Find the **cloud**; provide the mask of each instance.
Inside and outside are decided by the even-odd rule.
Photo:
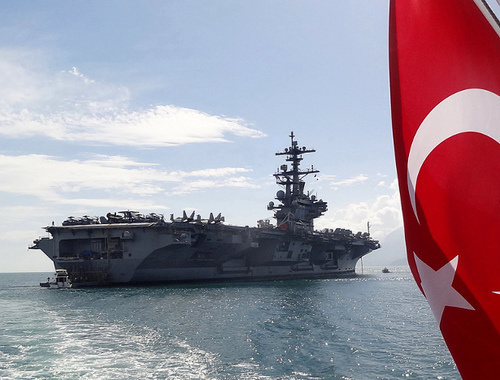
[[[72,67],[72,69],[66,72],[77,77],[82,78],[84,83],[95,83],[95,81],[91,79],[88,78],[81,73],[79,72],[78,68],[74,67]]]
[[[230,135],[249,138],[258,138],[266,135],[262,132],[256,129],[242,119],[210,114],[194,109],[172,105],[156,105],[148,109],[134,110],[129,107],[130,94],[127,88],[109,83],[100,82],[85,75],[76,67],[56,73],[51,73],[40,67],[34,66],[33,62],[43,62],[43,58],[32,53],[1,49],[0,58],[0,135],[12,138],[21,138],[42,136],[57,140],[91,144],[99,144],[142,147],[161,147],[204,142],[228,142]]]
[[[367,222],[370,222],[370,231],[372,236],[377,239],[381,240],[387,236],[388,234],[402,226],[402,216],[399,193],[397,186],[397,180],[394,180],[388,188],[392,191],[388,194],[378,196],[372,203],[363,202],[357,203],[350,203],[347,207],[330,212],[318,220],[316,224],[316,229],[341,227],[350,229],[355,232],[360,231],[366,231],[367,227]]]
[[[108,206],[125,203],[118,198],[129,198],[130,204],[139,205],[145,202],[140,198],[172,191],[182,193],[200,191],[207,188],[223,187],[259,187],[249,178],[241,176],[241,173],[250,172],[250,169],[230,167],[191,171],[164,171],[155,164],[138,162],[122,156],[106,156],[100,155],[87,160],[75,160],[65,161],[53,156],[31,154],[16,156],[0,155],[0,171],[3,177],[0,183],[0,192],[36,197],[42,200],[60,204]],[[109,198],[102,198],[103,194],[109,194]]]
[[[322,179],[329,180],[329,184],[332,189],[337,190],[339,187],[344,186],[349,186],[358,183],[364,182],[369,179],[367,175],[362,174],[347,179],[336,181],[335,180],[335,176],[322,176]]]
[[[176,186],[173,193],[175,195],[180,194],[184,194],[205,189],[222,188],[227,188],[231,187],[236,188],[260,188],[261,186],[257,184],[253,183],[251,178],[242,176],[237,177],[232,177],[214,180],[199,179],[197,180],[185,182],[183,181],[182,185]]]

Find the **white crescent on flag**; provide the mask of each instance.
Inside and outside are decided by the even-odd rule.
[[[426,117],[417,131],[411,145],[408,157],[408,188],[413,211],[418,221],[418,216],[415,201],[415,189],[420,170],[425,160],[434,149],[445,140],[461,133],[472,132],[483,134],[500,143],[500,96],[486,90],[478,89],[467,89],[451,95],[436,106]]]

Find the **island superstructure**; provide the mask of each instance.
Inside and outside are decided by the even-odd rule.
[[[276,179],[277,184],[283,186],[284,190],[277,191],[276,198],[281,203],[275,207],[274,202],[270,202],[268,206],[268,210],[275,210],[275,217],[277,221],[277,227],[283,229],[289,229],[295,232],[301,231],[313,233],[313,220],[323,214],[327,209],[327,203],[321,200],[318,201],[314,195],[304,194],[305,183],[302,179],[310,174],[320,173],[312,167],[303,171],[300,170],[300,163],[303,159],[304,154],[316,152],[314,149],[308,149],[304,146],[300,147],[294,139],[293,131],[290,135],[292,145],[275,155],[286,155],[286,161],[290,163],[291,167],[289,169],[287,164],[283,164],[274,175]]]
[[[378,241],[371,238],[368,232],[354,234],[349,230],[340,228],[314,231],[314,220],[327,212],[327,203],[306,191],[304,177],[320,172],[312,167],[301,171],[300,165],[304,155],[316,150],[299,146],[292,131],[290,135],[291,145],[275,155],[286,156],[286,163],[280,166],[274,176],[278,185],[282,187],[276,194],[276,202],[270,201],[266,209],[274,211],[275,225],[268,220],[259,220],[256,227],[226,225],[221,214],[203,219],[193,211],[189,216],[184,210],[182,217],[165,220],[161,214],[143,215],[133,211],[124,211],[99,217],[71,217],[60,226],[52,225],[44,228],[51,236],[37,239],[30,248],[42,250],[54,263],[56,269],[66,269],[73,287],[136,283],[241,280],[255,280],[301,278],[325,278],[355,273],[356,264],[361,257],[380,247]]]

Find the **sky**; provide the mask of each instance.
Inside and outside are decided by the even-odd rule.
[[[3,0],[0,24],[0,272],[53,271],[53,263],[40,251],[27,249],[34,239],[47,235],[42,226],[62,223],[68,216],[99,215],[124,210],[180,216],[184,210],[202,215],[223,213],[227,224],[256,226],[256,221],[274,216],[266,207],[279,189],[272,175],[284,158],[274,154],[290,145],[289,133],[293,130],[300,144],[318,151],[304,156],[303,166],[321,170],[316,178],[309,178],[306,188],[328,203],[329,211],[314,224],[318,229],[339,227],[365,231],[369,221],[371,236],[382,241],[389,235],[403,231],[392,144],[388,68],[388,0],[328,1],[198,1],[62,1],[36,2]]]

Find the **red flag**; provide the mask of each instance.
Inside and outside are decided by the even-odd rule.
[[[409,263],[416,282],[427,299],[438,322],[444,338],[463,378],[468,379],[500,379],[500,29],[484,4],[479,0],[390,0],[390,68],[393,133]]]

